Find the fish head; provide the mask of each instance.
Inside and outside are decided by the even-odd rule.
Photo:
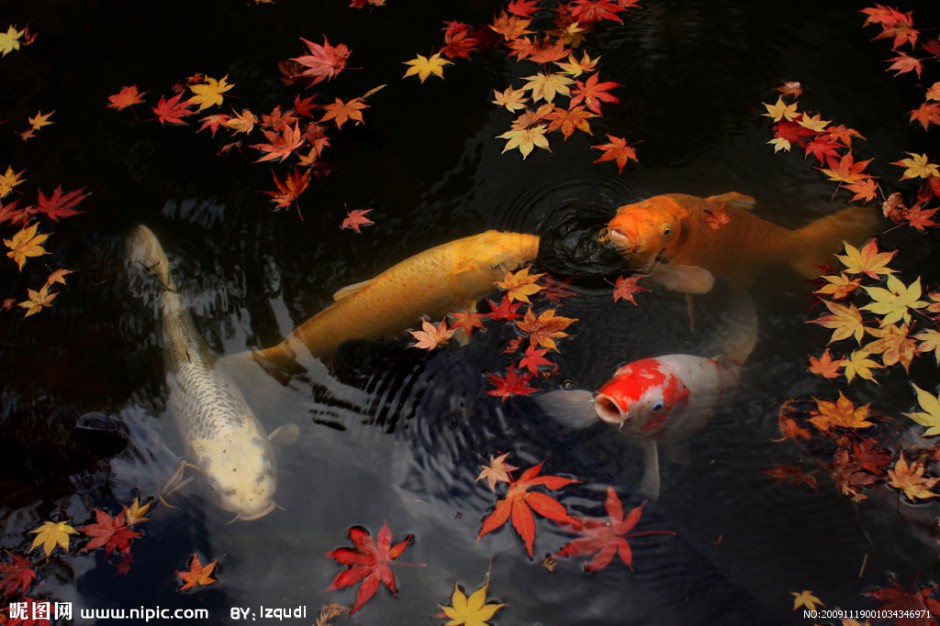
[[[650,358],[633,362],[618,369],[612,378],[599,389],[594,399],[594,409],[601,420],[616,427],[629,437],[652,437],[661,432],[669,418],[686,407],[689,401],[689,390],[678,375],[661,358]]]
[[[608,243],[628,260],[632,268],[646,273],[650,272],[658,262],[667,262],[677,254],[684,235],[683,230],[687,221],[687,211],[670,196],[662,195],[619,207],[616,214],[607,225],[601,235],[601,240]]]
[[[246,521],[258,519],[270,513],[277,506],[274,500],[277,484],[274,457],[270,443],[263,434],[243,433],[239,430],[210,440],[203,440],[197,449],[197,463],[203,471],[206,484],[211,495],[222,509],[235,513],[237,519]]]
[[[484,282],[492,283],[503,279],[505,274],[535,260],[538,254],[540,240],[537,235],[490,230],[483,233],[460,240],[456,252],[459,257],[455,273],[482,274]]]

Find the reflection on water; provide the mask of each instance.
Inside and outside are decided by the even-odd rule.
[[[589,147],[604,137],[575,138],[526,159],[500,154],[507,116],[486,104],[491,88],[514,71],[487,61],[483,75],[453,72],[446,81],[426,84],[419,102],[398,86],[399,64],[427,43],[412,36],[367,42],[364,33],[382,19],[384,32],[433,33],[465,6],[388,6],[385,14],[287,5],[273,29],[295,42],[294,23],[311,24],[323,10],[366,69],[388,57],[388,88],[374,98],[374,122],[355,130],[300,219],[295,214],[273,214],[258,193],[270,180],[237,160],[216,160],[209,142],[176,129],[130,126],[103,111],[98,95],[133,79],[154,86],[190,67],[195,52],[169,48],[160,61],[121,57],[102,69],[102,53],[122,43],[122,16],[67,16],[86,38],[97,34],[98,50],[74,46],[76,62],[100,69],[92,103],[76,72],[62,72],[61,108],[87,112],[89,124],[60,131],[63,151],[94,193],[80,234],[62,235],[60,255],[78,272],[55,308],[29,320],[4,318],[0,428],[2,548],[28,549],[27,529],[54,515],[85,524],[93,507],[109,508],[157,493],[179,464],[182,447],[170,419],[156,312],[149,297],[128,286],[120,259],[123,228],[142,221],[161,233],[180,292],[198,328],[269,432],[284,424],[300,425],[300,440],[276,451],[281,509],[256,522],[235,524],[198,489],[182,489],[154,512],[134,547],[135,567],[124,577],[98,552],[49,560],[39,590],[77,606],[210,607],[213,623],[227,623],[231,606],[309,606],[352,601],[353,593],[324,591],[339,568],[322,555],[346,542],[346,529],[358,523],[375,533],[387,519],[395,537],[417,536],[402,559],[428,567],[397,567],[398,599],[382,592],[360,613],[360,623],[419,623],[449,599],[455,581],[475,589],[492,565],[490,596],[507,605],[498,623],[585,624],[735,624],[804,623],[791,615],[792,591],[812,589],[831,606],[867,607],[857,593],[895,571],[901,581],[929,580],[934,551],[891,508],[855,507],[819,473],[820,491],[776,485],[759,471],[803,459],[795,447],[777,442],[777,409],[787,397],[832,396],[835,391],[804,371],[805,355],[821,351],[821,333],[805,324],[811,302],[805,282],[785,268],[766,272],[753,290],[761,333],[737,393],[693,440],[688,463],[663,459],[663,496],[647,506],[640,529],[673,529],[676,534],[634,540],[634,572],[619,564],[587,576],[576,559],[562,559],[553,573],[540,562],[571,539],[569,534],[540,519],[534,558],[531,562],[510,527],[475,540],[497,498],[476,477],[491,455],[509,451],[518,467],[545,461],[546,472],[580,479],[559,497],[577,514],[602,516],[606,487],[612,484],[627,507],[638,506],[641,463],[636,448],[604,427],[575,432],[558,427],[530,398],[499,402],[482,373],[499,369],[507,331],[495,325],[467,345],[430,354],[407,348],[407,338],[345,344],[331,370],[309,359],[304,373],[278,381],[245,357],[245,351],[275,344],[300,322],[329,304],[334,293],[430,246],[491,228],[541,235],[538,268],[572,284],[558,314],[579,319],[555,357],[560,372],[541,386],[595,390],[621,363],[674,352],[710,356],[727,323],[725,290],[696,298],[696,330],[690,330],[684,297],[658,289],[638,295],[639,307],[612,301],[610,284],[625,269],[594,237],[616,206],[663,191],[709,195],[734,190],[756,196],[759,215],[794,228],[831,209],[831,189],[805,162],[773,156],[755,111],[779,79],[799,79],[814,88],[820,109],[870,130],[876,147],[909,133],[892,85],[850,11],[801,2],[769,21],[770,3],[655,2],[596,40],[605,77],[623,83],[622,106],[605,114],[606,129],[636,137],[642,165],[622,176],[595,167]],[[233,51],[229,40],[253,41],[254,7],[228,5],[219,13],[187,5],[178,38],[210,37],[209,49]],[[176,594],[174,576],[193,552],[220,560],[220,584],[193,594]],[[287,56],[270,46],[196,70],[271,78],[276,58]],[[896,415],[909,409],[907,380],[888,378],[880,385],[855,388],[857,399]],[[922,268],[937,252],[937,240],[896,231],[883,237],[883,246],[904,248]],[[344,207],[373,207],[376,226],[359,235],[339,230]],[[823,57],[840,59],[844,73],[818,61]]]

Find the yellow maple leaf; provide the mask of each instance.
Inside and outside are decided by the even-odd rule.
[[[790,152],[791,148],[791,142],[785,138],[779,137],[766,142],[774,146],[774,152],[776,153],[782,151]]]
[[[794,596],[793,609],[795,611],[802,607],[812,611],[816,610],[816,606],[826,606],[819,598],[814,595],[811,590],[804,590],[800,592],[790,592]]]
[[[243,109],[242,113],[238,113],[233,110],[233,115],[221,124],[235,133],[249,134],[258,122],[258,118],[248,109]]]
[[[452,64],[452,62],[442,58],[439,52],[430,57],[426,57],[419,54],[413,59],[403,63],[409,66],[402,78],[417,75],[422,84],[431,74],[438,76],[443,79],[443,69],[445,65]]]
[[[574,84],[575,80],[561,73],[555,73],[545,74],[540,71],[537,75],[525,77],[526,83],[523,87],[523,90],[532,91],[532,98],[535,103],[543,99],[547,102],[552,102],[557,95],[569,97],[570,93],[569,85]]]
[[[515,89],[511,86],[502,92],[494,90],[495,99],[491,102],[512,112],[519,110],[525,109],[525,102],[527,99],[524,89]]]
[[[507,139],[507,143],[501,153],[518,148],[524,159],[537,147],[545,149],[549,149],[549,143],[545,135],[548,126],[540,124],[532,127],[508,131],[502,134],[497,136],[497,138]]]
[[[890,479],[888,485],[902,491],[909,500],[914,501],[938,497],[938,495],[930,490],[940,479],[936,477],[929,478],[924,477],[925,467],[923,461],[918,461],[908,464],[902,451],[893,469],[888,469],[887,472]]]
[[[808,115],[804,114],[798,122],[798,125],[818,133],[822,132],[830,123],[830,121],[822,120],[820,114],[812,115]]]
[[[221,105],[223,102],[223,94],[229,91],[235,85],[227,83],[227,75],[218,80],[207,76],[202,83],[190,85],[189,88],[194,94],[187,102],[199,105],[198,111],[204,110],[212,106]]]
[[[532,346],[538,345],[558,352],[557,346],[554,339],[569,336],[563,330],[578,319],[556,316],[554,309],[549,309],[536,317],[530,308],[526,313],[522,321],[515,321],[516,326],[522,331],[528,334]]]
[[[25,30],[18,30],[12,25],[10,25],[5,33],[0,33],[0,56],[5,56],[10,52],[20,49],[20,38],[25,34]]]
[[[59,295],[58,292],[48,292],[49,285],[45,285],[39,290],[27,289],[27,300],[18,303],[19,306],[27,309],[25,313],[24,317],[28,317],[39,312],[44,308],[51,308],[53,300]]]
[[[876,239],[871,239],[860,250],[844,241],[845,255],[835,255],[845,267],[848,274],[863,274],[873,279],[878,279],[878,275],[888,275],[895,272],[886,265],[893,259],[896,252],[879,252]]]
[[[149,521],[149,518],[145,517],[153,503],[152,499],[141,505],[138,498],[135,498],[130,506],[125,505],[123,508],[127,525],[131,526]]]
[[[567,74],[575,78],[586,72],[591,72],[595,71],[596,65],[601,57],[591,58],[586,51],[584,52],[580,61],[577,60],[572,51],[569,55],[567,62],[555,61],[554,63],[562,69]]]
[[[31,226],[25,227],[16,233],[11,240],[5,239],[2,241],[10,250],[7,254],[8,257],[13,259],[17,264],[19,269],[22,270],[27,258],[41,256],[49,253],[42,246],[50,234],[37,234],[38,223]]]
[[[6,197],[13,189],[24,181],[21,177],[23,171],[15,173],[9,165],[6,171],[3,175],[0,175],[0,198]]]
[[[44,127],[54,124],[50,121],[50,117],[56,112],[54,111],[44,114],[39,110],[35,116],[27,118],[28,122],[32,131],[38,131]]]
[[[815,399],[817,406],[813,416],[809,421],[815,425],[820,431],[826,432],[832,427],[859,429],[867,428],[875,424],[868,419],[870,403],[856,408],[852,402],[840,390],[838,399],[834,402]]]
[[[455,582],[455,588],[451,598],[451,606],[440,606],[444,613],[449,619],[445,626],[487,626],[487,620],[491,619],[499,609],[505,606],[504,604],[486,604],[486,598],[488,583],[486,583],[467,597]]]
[[[530,303],[528,296],[536,294],[544,288],[537,284],[537,280],[545,274],[543,273],[529,275],[530,265],[516,272],[507,272],[503,280],[496,283],[497,287],[506,291],[506,294],[510,301],[519,301]]]
[[[940,435],[940,398],[923,389],[912,383],[912,386],[916,393],[919,406],[923,411],[903,414],[919,424],[927,428],[922,436],[929,437]]]
[[[888,275],[886,284],[887,289],[879,287],[867,287],[863,288],[874,301],[861,308],[883,317],[881,322],[882,326],[893,324],[903,319],[905,323],[909,323],[911,319],[909,309],[920,309],[926,307],[928,303],[921,300],[922,290],[919,276],[910,286],[905,286],[903,282],[892,275]]]
[[[78,531],[71,526],[66,521],[58,522],[46,521],[38,528],[29,532],[36,535],[31,547],[30,552],[41,545],[47,558],[49,557],[56,546],[60,546],[67,554],[69,550],[70,541],[69,536],[78,534]]]
[[[913,338],[909,337],[909,326],[905,324],[901,326],[889,325],[868,331],[874,336],[879,338],[865,346],[865,350],[872,354],[882,354],[882,363],[886,368],[900,362],[907,373],[913,359],[917,352],[917,348]]]
[[[937,164],[929,163],[927,154],[918,154],[907,152],[910,157],[891,163],[895,165],[906,168],[900,179],[902,180],[913,178],[927,178],[940,176],[940,171]]]
[[[828,344],[854,336],[860,346],[866,329],[860,312],[852,302],[847,306],[838,303],[827,301],[822,301],[832,314],[822,316],[809,322],[834,330]]]
[[[781,96],[774,105],[763,103],[768,112],[762,116],[770,117],[776,122],[786,119],[787,121],[791,121],[799,115],[796,102],[788,105],[783,101]]]
[[[855,376],[874,382],[876,382],[871,370],[882,368],[882,365],[868,358],[870,354],[866,349],[860,349],[852,352],[843,364],[843,373],[846,377],[847,381],[851,383]]]
[[[845,298],[856,290],[861,285],[861,278],[850,279],[843,271],[838,276],[828,275],[820,277],[829,283],[814,291],[816,293],[828,295],[837,300]]]
[[[917,348],[917,352],[933,352],[938,365],[940,367],[940,331],[933,329],[928,329],[913,336],[921,342]]]

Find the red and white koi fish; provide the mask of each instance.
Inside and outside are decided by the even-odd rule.
[[[755,346],[757,335],[756,316],[749,298],[739,295],[732,305],[742,310],[743,318],[735,318],[734,338],[727,344],[721,357],[709,358],[685,354],[674,354],[638,360],[623,366],[594,394],[583,390],[559,390],[540,396],[536,401],[557,421],[576,428],[590,426],[598,419],[616,428],[620,434],[639,443],[643,453],[644,473],[641,485],[642,492],[652,499],[657,499],[660,491],[659,448],[683,442],[702,429],[738,386],[742,366]]]

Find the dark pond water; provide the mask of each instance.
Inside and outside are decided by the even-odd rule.
[[[404,61],[439,48],[444,20],[487,23],[501,3],[388,1],[388,6],[357,12],[342,2],[123,2],[4,0],[0,26],[29,24],[39,39],[0,60],[0,167],[26,171],[29,189],[86,188],[85,213],[54,226],[48,250],[75,273],[53,307],[25,320],[14,311],[0,316],[3,393],[0,417],[0,548],[26,550],[42,519],[89,520],[94,506],[117,512],[119,504],[155,494],[179,464],[182,448],[169,414],[153,294],[129,286],[123,260],[123,234],[132,224],[146,223],[159,235],[171,259],[175,280],[205,341],[221,356],[270,345],[331,301],[332,293],[434,245],[491,228],[543,235],[542,265],[558,278],[573,277],[573,291],[558,313],[580,319],[556,356],[560,376],[546,384],[595,390],[619,364],[658,354],[703,352],[726,318],[724,290],[698,300],[699,328],[689,331],[684,297],[659,290],[641,295],[639,307],[613,302],[603,277],[615,278],[619,268],[586,264],[569,242],[600,227],[620,204],[659,193],[714,194],[734,190],[757,197],[759,215],[794,228],[832,210],[833,186],[796,155],[773,155],[764,107],[782,80],[799,80],[810,89],[803,106],[864,132],[868,154],[880,158],[886,180],[900,149],[927,151],[929,135],[907,124],[907,112],[919,104],[914,82],[884,74],[888,46],[870,42],[855,3],[651,0],[590,37],[587,50],[602,57],[601,75],[624,85],[591,138],[577,137],[528,157],[500,153],[510,117],[489,103],[493,90],[535,70],[492,55],[446,68],[446,80],[401,80]],[[906,585],[933,580],[937,551],[888,506],[855,507],[820,474],[820,490],[775,486],[759,471],[806,458],[790,443],[776,443],[778,406],[789,397],[836,396],[836,388],[805,371],[806,354],[821,352],[827,334],[803,322],[814,317],[807,282],[783,269],[765,273],[753,291],[760,322],[759,343],[743,374],[742,389],[692,442],[688,464],[663,460],[663,495],[647,507],[640,528],[677,532],[634,539],[634,572],[618,563],[588,576],[576,559],[562,559],[552,573],[540,561],[570,540],[568,533],[541,519],[532,561],[510,528],[475,539],[496,498],[476,478],[482,459],[507,450],[522,468],[545,460],[545,472],[579,478],[562,498],[578,514],[602,516],[606,486],[613,485],[628,508],[641,503],[639,451],[606,429],[562,432],[529,397],[500,404],[481,373],[506,367],[498,329],[432,355],[405,348],[407,341],[357,342],[339,351],[333,376],[317,368],[284,384],[249,368],[238,379],[266,430],[297,423],[299,440],[277,451],[279,510],[253,523],[234,523],[197,488],[184,489],[154,513],[133,548],[135,567],[121,577],[99,551],[35,560],[42,575],[35,593],[79,608],[136,607],[209,608],[211,624],[229,623],[232,607],[307,607],[306,624],[326,602],[353,603],[353,591],[325,592],[340,567],[323,554],[347,542],[346,529],[361,524],[375,534],[387,520],[395,537],[416,536],[400,560],[427,567],[397,567],[398,597],[381,590],[352,620],[361,624],[430,624],[456,582],[475,590],[492,566],[490,595],[507,606],[494,619],[498,624],[805,624],[789,592],[811,589],[831,607],[873,608],[859,593],[897,577]],[[276,62],[302,53],[299,37],[320,40],[351,47],[350,70],[320,88],[331,97],[349,98],[386,83],[369,101],[365,125],[344,127],[328,153],[330,174],[314,181],[296,211],[275,212],[261,190],[272,188],[268,167],[253,164],[254,151],[216,158],[219,141],[190,127],[159,127],[145,106],[118,113],[105,108],[107,96],[133,82],[153,98],[193,73],[230,77],[234,105],[261,112],[292,104],[295,88],[281,85]],[[903,265],[936,287],[938,236],[893,230],[882,245],[903,250]],[[912,408],[906,377],[891,375],[874,384],[853,384],[853,398],[893,415]],[[175,574],[194,552],[219,561],[219,583],[196,593],[178,594]],[[620,174],[589,148],[607,131],[637,141],[640,161]],[[26,144],[16,135],[28,115],[55,109],[54,124]],[[359,235],[338,229],[347,208],[372,208],[375,223]],[[7,263],[3,290],[19,294],[32,284]],[[934,365],[921,358],[911,377],[935,385]]]

